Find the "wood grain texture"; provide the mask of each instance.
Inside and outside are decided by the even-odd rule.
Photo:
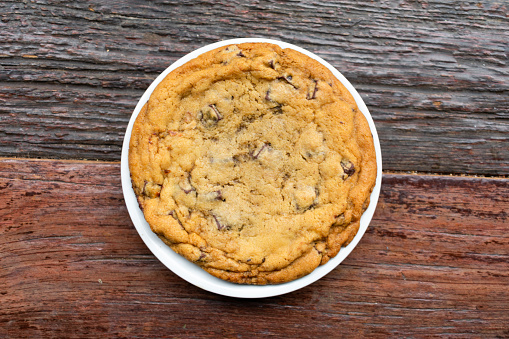
[[[508,7],[505,2],[488,0],[478,1],[401,0],[397,1],[279,1],[273,0],[251,1],[162,1],[148,2],[139,0],[108,2],[98,2],[38,1],[2,1],[0,8],[0,156],[11,156],[74,159],[119,160],[124,129],[138,99],[156,76],[178,58],[200,46],[223,39],[252,36],[284,40],[315,52],[336,67],[353,83],[365,100],[375,120],[382,144],[384,166],[385,170],[509,175],[509,76],[508,53],[509,28]]]
[[[509,337],[509,238],[508,233],[509,179],[497,179],[388,174],[384,175],[381,196],[374,219],[360,244],[340,266],[318,282],[291,294],[259,300],[240,300],[219,296],[200,290],[171,273],[146,248],[131,223],[125,207],[120,186],[119,164],[113,163],[1,159],[0,164],[0,337],[175,337],[309,337],[368,336]]]

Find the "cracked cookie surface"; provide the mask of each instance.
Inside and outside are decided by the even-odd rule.
[[[156,88],[136,119],[130,139],[129,166],[134,190],[143,213],[152,230],[172,249],[216,277],[236,283],[251,284],[274,284],[287,282],[306,275],[335,256],[343,245],[349,244],[357,232],[361,215],[369,203],[369,196],[375,183],[376,165],[374,145],[368,124],[351,95],[326,67],[299,52],[264,43],[249,43],[222,47],[204,54],[171,72]]]

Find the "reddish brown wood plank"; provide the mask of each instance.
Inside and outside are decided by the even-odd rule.
[[[374,219],[362,241],[341,266],[313,285],[287,295],[260,300],[239,300],[215,295],[196,288],[171,273],[145,247],[132,225],[123,202],[118,163],[25,160],[21,159],[1,159],[0,171],[0,337],[74,337],[120,336],[223,337],[314,337],[318,332],[322,337],[389,335],[396,336],[505,337],[509,335],[509,238],[508,233],[509,179],[384,174],[381,197]]]
[[[314,51],[335,66],[359,89],[376,121],[382,145],[385,170],[496,175],[509,175],[509,70],[506,45],[509,38],[508,4],[498,1],[381,1],[373,2],[338,0],[323,2],[293,2],[291,6],[283,2],[270,0],[257,2],[230,1],[226,7],[221,1],[186,2],[170,0],[159,3],[132,0],[116,2],[92,1],[85,2],[47,1],[24,2],[8,1],[0,2],[0,104],[0,156],[113,160],[119,160],[123,134],[129,117],[138,99],[156,75],[185,53],[212,42],[241,36],[257,36],[284,40]]]

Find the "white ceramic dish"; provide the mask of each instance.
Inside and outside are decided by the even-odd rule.
[[[156,257],[167,267],[176,274],[190,283],[208,291],[227,296],[243,298],[259,298],[279,295],[294,291],[310,284],[325,276],[343,261],[349,255],[359,242],[366,230],[371,220],[375,210],[380,192],[382,171],[381,151],[377,132],[372,118],[363,100],[347,79],[338,71],[328,63],[316,55],[297,46],[284,42],[268,39],[243,38],[222,41],[202,47],[184,56],[174,63],[158,76],[145,92],[139,101],[128,124],[123,144],[121,159],[121,176],[123,193],[130,216],[141,238]],[[156,86],[173,70],[203,53],[228,44],[237,44],[247,42],[265,42],[278,45],[283,48],[290,48],[312,57],[326,66],[349,91],[353,96],[359,108],[366,117],[371,129],[374,141],[378,165],[376,183],[370,198],[370,204],[362,216],[359,230],[352,242],[347,246],[342,248],[338,254],[325,265],[320,266],[307,276],[284,284],[260,286],[246,285],[240,285],[227,282],[212,276],[194,264],[174,252],[152,232],[139,207],[131,183],[128,161],[129,142],[133,124],[141,109],[148,100]]]

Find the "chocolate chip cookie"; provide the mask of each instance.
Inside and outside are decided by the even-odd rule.
[[[135,121],[130,140],[129,165],[133,187],[146,220],[153,231],[172,249],[216,277],[235,283],[248,284],[275,284],[287,282],[306,275],[335,256],[342,246],[350,242],[358,230],[360,217],[367,206],[376,176],[376,162],[374,144],[368,124],[351,95],[326,67],[315,60],[294,50],[267,43],[247,43],[222,47],[203,54],[171,72],[157,87]]]

